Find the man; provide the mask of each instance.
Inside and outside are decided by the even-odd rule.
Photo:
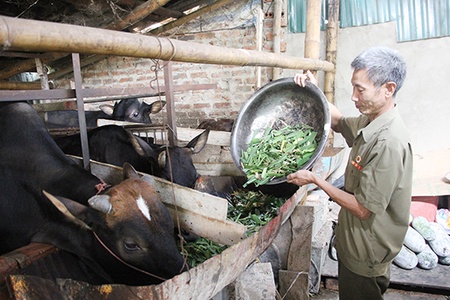
[[[390,264],[400,250],[407,230],[410,210],[413,164],[413,156],[409,135],[396,107],[395,98],[403,83],[406,75],[406,64],[397,52],[389,48],[375,47],[367,50],[354,59],[350,66],[354,69],[351,81],[353,87],[352,100],[361,114],[359,117],[344,117],[335,106],[330,104],[331,126],[334,131],[342,133],[348,145],[352,148],[345,172],[345,181],[344,190],[339,189],[307,170],[300,170],[287,176],[289,182],[300,186],[311,183],[315,184],[328,194],[332,200],[341,206],[336,229],[336,247],[338,258],[339,299],[382,299],[390,281]],[[295,74],[294,81],[304,87],[306,79],[317,85],[313,74],[309,71],[305,74]]]

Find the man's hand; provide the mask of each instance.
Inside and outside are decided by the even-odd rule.
[[[317,81],[312,72],[308,70],[305,74],[301,73],[299,73],[295,74],[294,78],[294,82],[299,85],[303,87],[305,87],[306,83],[307,80],[311,82],[313,84],[317,86]]]

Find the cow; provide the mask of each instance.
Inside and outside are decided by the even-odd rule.
[[[130,99],[123,99],[116,103],[114,106],[106,104],[99,105],[101,110],[95,111],[85,111],[86,121],[86,126],[89,128],[97,127],[97,119],[107,119],[140,123],[151,124],[150,114],[154,114],[159,112],[162,110],[166,103],[165,101],[156,101],[151,104],[147,104],[138,100],[137,98],[132,98]],[[66,128],[79,127],[78,112],[77,110],[57,110],[45,112],[43,116],[48,128]]]
[[[153,186],[151,176],[141,177],[130,164],[123,165],[124,181],[105,190],[105,183],[63,153],[48,132],[43,121],[38,114],[29,104],[22,102],[0,103],[0,255],[33,242],[52,244],[58,248],[74,254],[102,278],[102,283],[113,283],[134,285],[157,284],[186,270],[185,261],[176,244],[173,220]]]
[[[139,171],[165,179],[186,187],[193,188],[198,177],[199,176],[192,160],[192,154],[198,153],[205,147],[209,134],[209,130],[204,131],[195,137],[185,147],[169,147],[164,145],[150,144],[122,127],[115,125],[108,125],[93,129],[88,132],[88,138],[90,158],[94,160],[120,166],[127,162],[131,164]],[[55,140],[59,147],[67,154],[79,156],[82,155],[80,135],[76,134],[57,138]]]

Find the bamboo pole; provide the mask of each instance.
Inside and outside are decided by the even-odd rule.
[[[274,20],[273,31],[273,52],[276,54],[280,54],[281,50],[281,23],[282,15],[281,17],[282,11],[282,0],[274,0],[274,11],[273,16]],[[272,80],[275,80],[280,78],[280,74],[281,70],[278,68],[273,68],[272,71]]]
[[[340,0],[329,0],[328,5],[328,13],[327,36],[326,60],[336,65],[337,47],[338,43],[339,15],[339,4]],[[336,74],[335,69],[325,72],[325,76],[324,91],[325,95],[329,102],[334,104],[335,96],[334,92],[335,76]]]
[[[317,0],[308,0],[307,3],[306,29],[305,40],[305,45],[304,58],[319,59],[320,55],[320,30],[321,8],[321,1]],[[316,76],[317,72],[312,73]]]
[[[185,62],[211,64],[220,64],[246,66],[264,66],[297,69],[321,70],[328,71],[333,69],[334,65],[328,62],[315,59],[291,57],[249,50],[226,48],[210,45],[198,44],[166,38],[154,37],[94,28],[88,28],[80,26],[47,22],[12,18],[0,16],[0,45],[4,50],[13,49],[21,49],[29,51],[58,52],[115,55],[133,57],[149,58]]]

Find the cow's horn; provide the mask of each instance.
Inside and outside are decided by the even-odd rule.
[[[97,195],[92,197],[88,200],[89,206],[99,211],[106,213],[110,213],[112,210],[112,206],[110,202],[110,197],[107,195]]]
[[[164,168],[166,166],[167,160],[167,155],[166,151],[162,151],[158,156],[158,164],[160,168]]]

